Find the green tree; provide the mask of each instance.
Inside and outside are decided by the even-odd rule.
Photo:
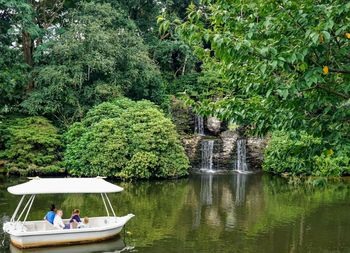
[[[32,35],[37,34],[38,30],[32,21],[33,17],[33,12],[31,6],[25,1],[1,1],[0,2],[0,84],[0,111],[5,113],[17,110],[26,92],[26,86],[29,79],[29,66],[24,60],[24,54],[25,48],[23,47],[24,36],[25,32],[31,32]]]
[[[350,119],[349,101],[350,97],[350,71],[349,66],[350,24],[348,20],[350,13],[350,3],[342,0],[328,2],[273,0],[264,1],[260,0],[248,2],[236,1],[208,0],[196,5],[190,5],[186,21],[180,24],[176,21],[177,30],[192,47],[197,56],[203,61],[204,76],[214,77],[211,88],[198,101],[188,98],[189,103],[203,113],[216,115],[225,120],[234,121],[247,127],[251,133],[263,135],[272,130],[305,130],[310,134],[323,139],[323,150],[333,149],[336,154],[350,145],[349,127]],[[162,22],[170,22],[164,17]]]
[[[65,136],[67,147],[65,153],[65,163],[67,168],[72,175],[97,176],[115,176],[125,178],[149,178],[174,177],[186,175],[189,164],[183,148],[180,143],[174,126],[170,119],[166,118],[159,108],[152,103],[144,100],[137,102],[125,98],[103,103],[91,109],[81,123],[76,123],[71,126]]]
[[[141,37],[137,35],[137,30],[134,24],[125,14],[122,10],[113,8],[108,4],[97,4],[93,2],[82,2],[75,9],[70,9],[64,20],[58,26],[48,29],[46,36],[40,46],[36,49],[34,57],[36,62],[33,74],[35,83],[35,87],[22,104],[26,111],[33,114],[53,115],[65,124],[69,124],[73,121],[82,117],[91,106],[122,94],[130,96],[136,99],[148,98],[159,103],[162,98],[162,91],[163,83],[159,71],[148,55],[147,48],[142,41]]]

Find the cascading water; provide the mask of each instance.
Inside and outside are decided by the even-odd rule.
[[[213,171],[213,156],[214,144],[214,140],[202,140],[201,145],[201,154],[202,152],[201,159],[201,170],[212,171]]]
[[[204,132],[204,120],[202,116],[196,115],[195,116],[195,133],[201,135],[205,135]]]
[[[246,149],[246,139],[238,139],[236,143],[237,145],[237,158],[235,164],[235,170],[241,172],[248,172],[247,156]]]

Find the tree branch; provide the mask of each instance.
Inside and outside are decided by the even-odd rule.
[[[346,70],[334,69],[329,69],[330,72],[340,73],[345,74],[350,74],[350,70]]]
[[[339,92],[328,87],[321,84],[317,84],[313,86],[312,87],[301,90],[301,92],[304,92],[309,91],[315,89],[317,89],[318,88],[331,93],[345,99],[350,99],[350,95],[343,93]]]
[[[160,37],[160,40],[163,40],[170,36],[170,33],[169,32],[165,34]]]
[[[318,83],[317,88],[318,88],[322,89],[331,93],[338,96],[343,98],[346,99],[350,99],[350,95],[336,91],[326,86],[319,84]]]
[[[332,29],[331,34],[333,35],[334,39],[335,40],[339,50],[340,48],[341,50],[341,46],[339,40],[338,40],[336,35],[334,31]]]

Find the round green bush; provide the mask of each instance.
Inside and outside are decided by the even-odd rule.
[[[188,174],[189,161],[180,142],[173,123],[159,109],[156,105],[151,102],[143,100],[136,102],[125,98],[121,98],[110,102],[106,102],[99,105],[90,110],[82,122],[73,124],[65,135],[66,148],[65,155],[65,164],[70,174],[80,176],[112,176],[124,178],[147,178],[176,177]]]
[[[43,117],[26,117],[24,118],[17,118],[5,120],[0,122],[0,158],[6,160],[6,166],[11,173],[11,170],[18,171],[26,170],[35,171],[35,167],[39,170],[44,167],[52,165],[60,159],[60,154],[59,149],[62,147],[57,128],[52,125],[49,120]]]

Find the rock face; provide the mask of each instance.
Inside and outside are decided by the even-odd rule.
[[[201,169],[204,157],[208,157],[207,151],[203,150],[205,146],[204,142],[208,142],[208,140],[213,140],[214,144],[212,157],[212,161],[214,170],[234,170],[237,157],[237,140],[242,138],[238,132],[228,130],[221,133],[217,137],[209,136],[190,135],[186,137],[183,137],[182,141],[193,168],[194,169]],[[266,144],[266,139],[249,137],[250,138],[246,138],[246,151],[247,153],[246,158],[249,170],[260,170],[263,159],[263,155]]]
[[[220,132],[222,123],[218,118],[214,117],[208,117],[207,120],[207,129],[211,132],[216,135]]]
[[[182,136],[182,138],[181,139],[186,153],[189,158],[190,161],[192,166],[197,165],[200,161],[201,154],[200,153],[200,142],[202,138],[201,136],[197,135],[190,135],[186,136]]]
[[[246,160],[249,170],[259,170],[262,164],[264,151],[267,143],[266,139],[249,137],[244,137],[245,133],[245,129],[241,127],[234,130],[228,130],[226,122],[221,122],[217,117],[211,117],[203,118],[194,114],[191,108],[183,104],[183,102],[173,97],[172,102],[172,109],[171,113],[178,132],[180,134],[184,148],[189,158],[193,169],[200,169],[203,165],[203,159],[211,157],[213,169],[219,169],[234,170],[237,159],[237,140],[242,138],[246,139],[246,144],[245,148],[246,152]],[[213,148],[209,149],[212,154],[211,156],[207,154],[208,150],[207,145],[209,140],[213,140]],[[202,134],[198,132],[198,128],[203,128]],[[195,118],[201,118],[201,125],[196,123],[200,122]]]
[[[173,121],[176,127],[177,132],[181,135],[190,135],[194,133],[195,121],[195,116],[192,111],[190,107],[186,106],[182,101],[177,99],[173,96],[171,99],[171,113]]]
[[[267,143],[267,139],[265,138],[259,138],[249,137],[251,138],[247,138],[247,159],[251,170],[257,170],[261,169],[261,165],[263,161],[264,155],[264,151],[266,147]]]
[[[220,135],[220,137],[222,141],[222,150],[221,155],[222,155],[224,159],[228,159],[231,160],[232,158],[233,152],[234,154],[236,142],[239,137],[238,132],[228,130],[223,132]]]

